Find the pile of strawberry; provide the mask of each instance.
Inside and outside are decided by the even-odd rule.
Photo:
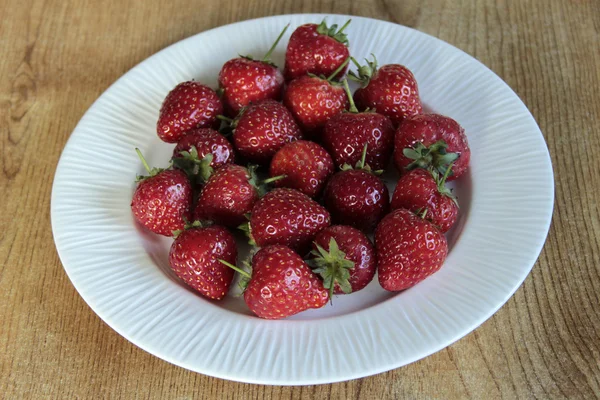
[[[218,301],[226,295],[237,271],[245,288],[244,299],[251,311],[261,318],[278,319],[327,304],[333,294],[346,294],[362,290],[378,272],[379,284],[388,291],[399,291],[411,287],[440,269],[449,250],[444,234],[457,221],[458,202],[444,183],[460,177],[468,167],[470,152],[464,131],[457,122],[446,116],[423,113],[415,77],[405,66],[394,64],[378,67],[375,58],[362,67],[349,53],[345,29],[350,21],[342,27],[312,24],[301,25],[292,33],[287,49],[283,74],[268,58],[285,30],[262,60],[242,56],[226,62],[219,73],[217,92],[195,80],[178,84],[165,98],[157,125],[158,136],[167,143],[177,143],[168,169],[150,168],[138,152],[149,174],[140,178],[130,206],[137,221],[154,233],[175,237],[169,256],[170,267],[184,282],[204,296]],[[254,247],[251,258],[238,266],[236,240],[229,229],[243,228]],[[401,175],[391,198],[380,173],[392,160]],[[358,69],[347,76],[362,85],[352,96],[345,76],[350,60]],[[366,236],[374,231],[374,243]]]

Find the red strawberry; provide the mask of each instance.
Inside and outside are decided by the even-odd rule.
[[[273,184],[277,187],[286,187],[296,189],[313,198],[320,194],[327,180],[334,170],[333,162],[330,155],[320,146],[314,142],[299,140],[285,145],[276,153],[271,162],[270,167],[270,176],[286,176]]]
[[[393,194],[391,204],[392,209],[404,208],[419,214],[425,212],[425,218],[438,227],[442,233],[446,232],[453,226],[457,219],[458,213],[458,205],[456,199],[448,188],[445,187],[446,175],[440,179],[437,172],[432,173],[423,169],[416,169],[409,172],[400,178]],[[452,168],[448,168],[447,172],[450,172]]]
[[[269,99],[249,106],[243,110],[234,123],[233,140],[235,147],[240,154],[251,162],[261,164],[268,163],[275,153],[287,143],[302,138],[302,134],[290,112],[280,103]]]
[[[150,168],[138,148],[135,149],[149,174],[148,178],[138,176],[138,184],[132,199],[131,208],[136,220],[152,232],[166,236],[172,236],[173,231],[183,229],[186,220],[190,220],[192,200],[192,188],[189,180],[185,173],[179,170],[165,170],[154,168]]]
[[[199,175],[202,182],[206,181],[215,169],[227,164],[233,163],[235,158],[233,147],[229,141],[222,135],[211,129],[204,128],[190,131],[179,141],[173,152],[172,159],[174,166],[187,172],[191,179]]]
[[[453,163],[452,173],[448,179],[448,182],[459,177],[467,170],[470,159],[470,150],[464,130],[456,121],[448,117],[436,114],[423,114],[410,117],[401,123],[395,134],[394,159],[397,168],[400,172],[416,168],[434,168],[443,176],[448,165]]]
[[[195,211],[195,220],[209,220],[225,226],[236,227],[247,220],[246,216],[260,197],[265,192],[264,185],[278,179],[278,177],[259,182],[252,167],[248,169],[239,165],[227,164],[216,171],[208,180],[200,192]]]
[[[288,81],[310,73],[316,75],[322,75],[329,76],[340,67],[349,56],[348,41],[346,36],[343,32],[350,22],[350,19],[337,31],[337,25],[332,25],[330,29],[323,20],[320,25],[314,24],[308,24],[302,25],[295,30],[292,34],[289,41],[286,53],[284,75]],[[340,79],[345,73],[348,67],[345,67],[337,73],[336,78]]]
[[[302,254],[308,250],[311,242],[320,231],[330,225],[330,216],[328,211],[309,197],[295,189],[279,188],[268,193],[260,200],[253,207],[248,228],[252,239],[257,246],[262,247],[270,245],[279,244],[288,246]]]
[[[223,106],[221,101],[215,91],[206,86],[194,81],[189,81],[178,84],[166,97],[161,107],[159,119],[157,123],[157,132],[160,139],[168,143],[176,143],[189,131],[195,128],[206,128],[214,126],[217,122],[217,115],[223,114]]]
[[[225,228],[217,225],[205,227],[195,227],[185,230],[178,235],[171,246],[169,254],[169,263],[173,271],[188,285],[206,297],[218,300],[222,299],[228,291],[234,276],[235,272],[218,261],[222,259],[230,263],[236,263],[237,249],[235,240],[232,234]]]
[[[335,115],[345,110],[348,105],[348,99],[343,87],[339,83],[331,81],[337,73],[327,78],[307,75],[297,78],[290,82],[284,94],[283,101],[285,105],[291,112],[305,134],[313,138],[318,138],[323,128],[328,120]]]
[[[282,319],[312,308],[321,308],[327,303],[329,296],[321,281],[299,255],[289,248],[282,245],[272,245],[261,249],[252,257],[252,267],[250,272],[239,269],[229,263],[223,263],[243,274],[245,283],[244,299],[251,311],[261,318],[270,319]]]
[[[389,192],[383,181],[371,171],[368,165],[364,165],[366,150],[364,148],[361,161],[357,164],[355,170],[346,164],[343,170],[334,174],[325,187],[324,196],[325,205],[331,213],[334,222],[346,225],[350,225],[367,232],[371,231],[389,210]]]
[[[392,123],[386,116],[372,112],[363,112],[359,113],[353,102],[347,82],[343,80],[350,103],[349,112],[338,113],[326,123],[322,139],[324,147],[332,154],[336,165],[340,168],[345,164],[354,165],[360,160],[362,149],[367,145],[366,163],[375,170],[381,170],[386,167],[393,151],[394,129]]]
[[[432,224],[408,210],[402,209],[397,209],[386,216],[378,226],[375,235],[375,244],[377,253],[379,282],[384,289],[391,291],[398,291],[406,289],[423,280],[440,269],[447,255],[448,248],[445,236]]]
[[[371,242],[361,231],[349,226],[335,225],[327,228],[316,236],[311,254],[314,258],[308,262],[317,267],[314,272],[321,275],[324,281],[324,287],[330,290],[330,295],[355,292],[361,290],[373,279],[376,268],[376,257],[374,248]]]
[[[358,108],[362,110],[369,108],[390,118],[393,123],[397,125],[405,118],[422,112],[422,105],[419,96],[417,82],[411,71],[402,65],[394,64],[385,65],[378,69],[375,57],[373,62],[367,61],[367,65],[361,66],[353,59],[358,68],[358,74],[351,72],[350,76],[355,80],[361,82],[363,87],[358,89],[353,96]]]
[[[220,91],[227,113],[232,116],[237,115],[242,108],[249,105],[252,102],[256,102],[267,99],[279,100],[283,89],[284,81],[283,75],[278,69],[270,60],[270,56],[287,29],[289,25],[283,30],[271,48],[265,55],[262,60],[255,60],[250,56],[241,57],[233,59],[225,63],[220,72],[218,78]]]
[[[187,133],[177,144],[173,152],[173,158],[182,157],[181,152],[192,152],[195,147],[199,159],[203,159],[207,154],[212,154],[212,158],[210,166],[215,169],[227,163],[234,163],[235,159],[234,150],[230,142],[222,135],[211,129],[196,129]]]

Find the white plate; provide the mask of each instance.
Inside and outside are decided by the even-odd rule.
[[[284,321],[266,321],[251,316],[241,298],[229,297],[224,302],[211,302],[186,289],[169,270],[166,256],[171,240],[146,233],[135,225],[129,207],[135,175],[143,170],[133,148],[138,145],[153,165],[165,165],[173,148],[157,139],[155,125],[162,99],[178,82],[194,79],[214,85],[221,65],[238,54],[263,55],[285,24],[292,25],[274,53],[274,61],[282,66],[287,39],[295,27],[306,22],[320,22],[325,15],[288,15],[246,21],[207,31],[172,45],[139,64],[110,87],[89,109],[69,139],[58,165],[53,187],[51,208],[53,235],[64,267],[76,289],[95,312],[118,333],[141,348],[169,362],[200,373],[243,382],[289,385],[327,383],[362,377],[400,367],[446,347],[476,328],[508,300],[530,271],[544,243],[550,223],[553,204],[553,175],[547,147],[536,122],[515,93],[496,75],[472,57],[442,41],[409,28],[377,20],[355,17],[348,29],[351,51],[359,60],[373,52],[381,63],[400,63],[409,67],[417,78],[423,102],[431,110],[456,118],[466,130],[472,151],[471,170],[456,183],[462,212],[458,226],[449,235],[451,250],[443,269],[415,287],[398,294],[384,292],[375,281],[364,290],[349,296],[336,296],[334,305],[306,312]],[[328,23],[344,23],[350,16],[328,16]]]

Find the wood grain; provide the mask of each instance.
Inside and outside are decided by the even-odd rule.
[[[598,398],[600,392],[600,214],[597,200],[600,183],[600,162],[595,153],[600,146],[600,4],[599,0],[489,1],[378,0],[374,2],[343,0],[266,0],[259,4],[240,0],[161,1],[149,2],[0,0],[0,44],[0,132],[2,209],[0,223],[0,398],[69,398],[284,399],[499,398]],[[271,15],[304,12],[344,13],[368,16],[408,25],[446,41],[475,56],[505,80],[525,102],[540,125],[549,146],[556,177],[556,207],[548,241],[530,276],[503,308],[477,330],[450,347],[412,365],[372,377],[337,384],[306,387],[278,387],[238,384],[193,373],[169,364],[138,349],[105,325],[86,305],[70,283],[60,263],[52,239],[49,210],[52,179],[61,150],[80,117],[102,91],[131,67],[165,46],[206,29],[241,20]]]

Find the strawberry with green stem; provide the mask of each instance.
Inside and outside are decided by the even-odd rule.
[[[216,300],[222,299],[228,292],[234,276],[234,272],[219,261],[224,260],[230,263],[235,263],[237,258],[237,248],[234,236],[224,227],[217,225],[209,225],[196,221],[190,224],[186,224],[183,230],[175,232],[175,239],[171,246],[169,253],[169,265],[176,275],[192,288],[205,297]]]
[[[336,24],[328,27],[324,19],[320,24],[303,24],[292,33],[286,50],[284,74],[287,81],[309,74],[329,76],[339,68],[349,56],[347,36],[344,32],[352,20],[347,21],[339,30]],[[336,73],[335,77],[341,80],[347,69],[347,65]]]
[[[323,132],[322,143],[332,156],[336,165],[340,168],[345,164],[354,165],[360,160],[362,148],[368,146],[365,162],[375,170],[380,170],[386,167],[393,152],[394,128],[389,118],[373,111],[358,112],[349,89],[347,80],[342,81],[350,103],[348,112],[339,113],[327,121]]]
[[[346,67],[349,61],[349,57],[340,67],[327,77],[308,74],[292,80],[288,85],[283,97],[283,103],[290,111],[300,126],[303,132],[312,139],[318,139],[326,123],[331,117],[344,111],[348,106],[348,98],[342,85],[334,79],[341,70]]]
[[[365,164],[367,145],[362,150],[361,158],[354,168],[347,164],[342,167],[342,171],[338,172],[331,177],[324,190],[324,201],[327,208],[330,212],[335,223],[353,226],[361,230],[368,232],[373,230],[377,224],[389,210],[389,193],[385,184],[378,175],[382,171],[372,171],[369,165]]]
[[[359,110],[371,109],[390,118],[395,125],[399,124],[404,118],[422,113],[422,106],[416,80],[412,72],[403,65],[395,64],[390,64],[378,67],[376,58],[373,54],[373,61],[364,60],[368,63],[362,67],[355,59],[351,59],[358,69],[358,73],[350,72],[348,77],[358,82],[362,85],[354,94],[354,100]]]
[[[392,196],[391,207],[393,209],[403,208],[418,213],[426,212],[426,218],[440,229],[442,233],[447,232],[455,223],[457,219],[459,210],[457,199],[453,194],[450,189],[446,187],[445,183],[452,170],[452,165],[450,165],[442,177],[437,170],[414,169],[402,176],[399,180]]]
[[[191,184],[186,174],[179,170],[152,168],[147,163],[140,150],[136,148],[137,153],[149,176],[137,176],[138,183],[132,198],[131,205],[132,212],[136,220],[152,232],[166,236],[171,236],[172,232],[184,228],[185,220],[189,220],[191,215],[192,199],[193,194]]]
[[[340,294],[356,292],[364,288],[373,279],[376,268],[376,259],[375,250],[372,244],[365,234],[350,226],[340,225],[333,225],[320,232],[316,237],[313,243],[313,249],[310,254],[311,258],[306,262],[313,267],[313,271],[322,277],[324,287],[330,291],[330,298],[335,294]]]
[[[447,180],[451,181],[463,175],[467,169],[470,161],[470,150],[464,129],[452,118],[437,114],[422,114],[406,118],[397,129],[394,140],[394,159],[397,169],[402,173],[415,168],[434,169],[441,175],[445,174],[447,167],[452,163],[452,172]]]
[[[281,245],[272,245],[260,249],[252,258],[252,265],[249,271],[239,268],[227,260],[219,260],[225,265],[243,276],[242,283],[246,286],[243,293],[244,299],[250,310],[260,318],[269,319],[282,319],[309,309],[322,307],[327,303],[329,296],[319,277],[312,272],[310,268],[298,254],[288,247]]]
[[[227,114],[231,116],[237,115],[242,108],[256,102],[267,99],[280,100],[284,83],[284,79],[282,74],[275,65],[271,62],[270,57],[272,53],[290,25],[286,25],[272,46],[261,60],[255,60],[250,56],[244,56],[232,59],[225,63],[220,72],[218,77],[219,85],[219,92],[222,98]]]
[[[272,177],[261,181],[256,174],[256,166],[245,167],[233,164],[227,164],[216,171],[210,176],[201,190],[197,201],[194,215],[195,219],[208,220],[229,227],[236,227],[247,220],[246,216],[252,209],[255,204],[267,191],[267,185],[284,177],[282,176]]]

